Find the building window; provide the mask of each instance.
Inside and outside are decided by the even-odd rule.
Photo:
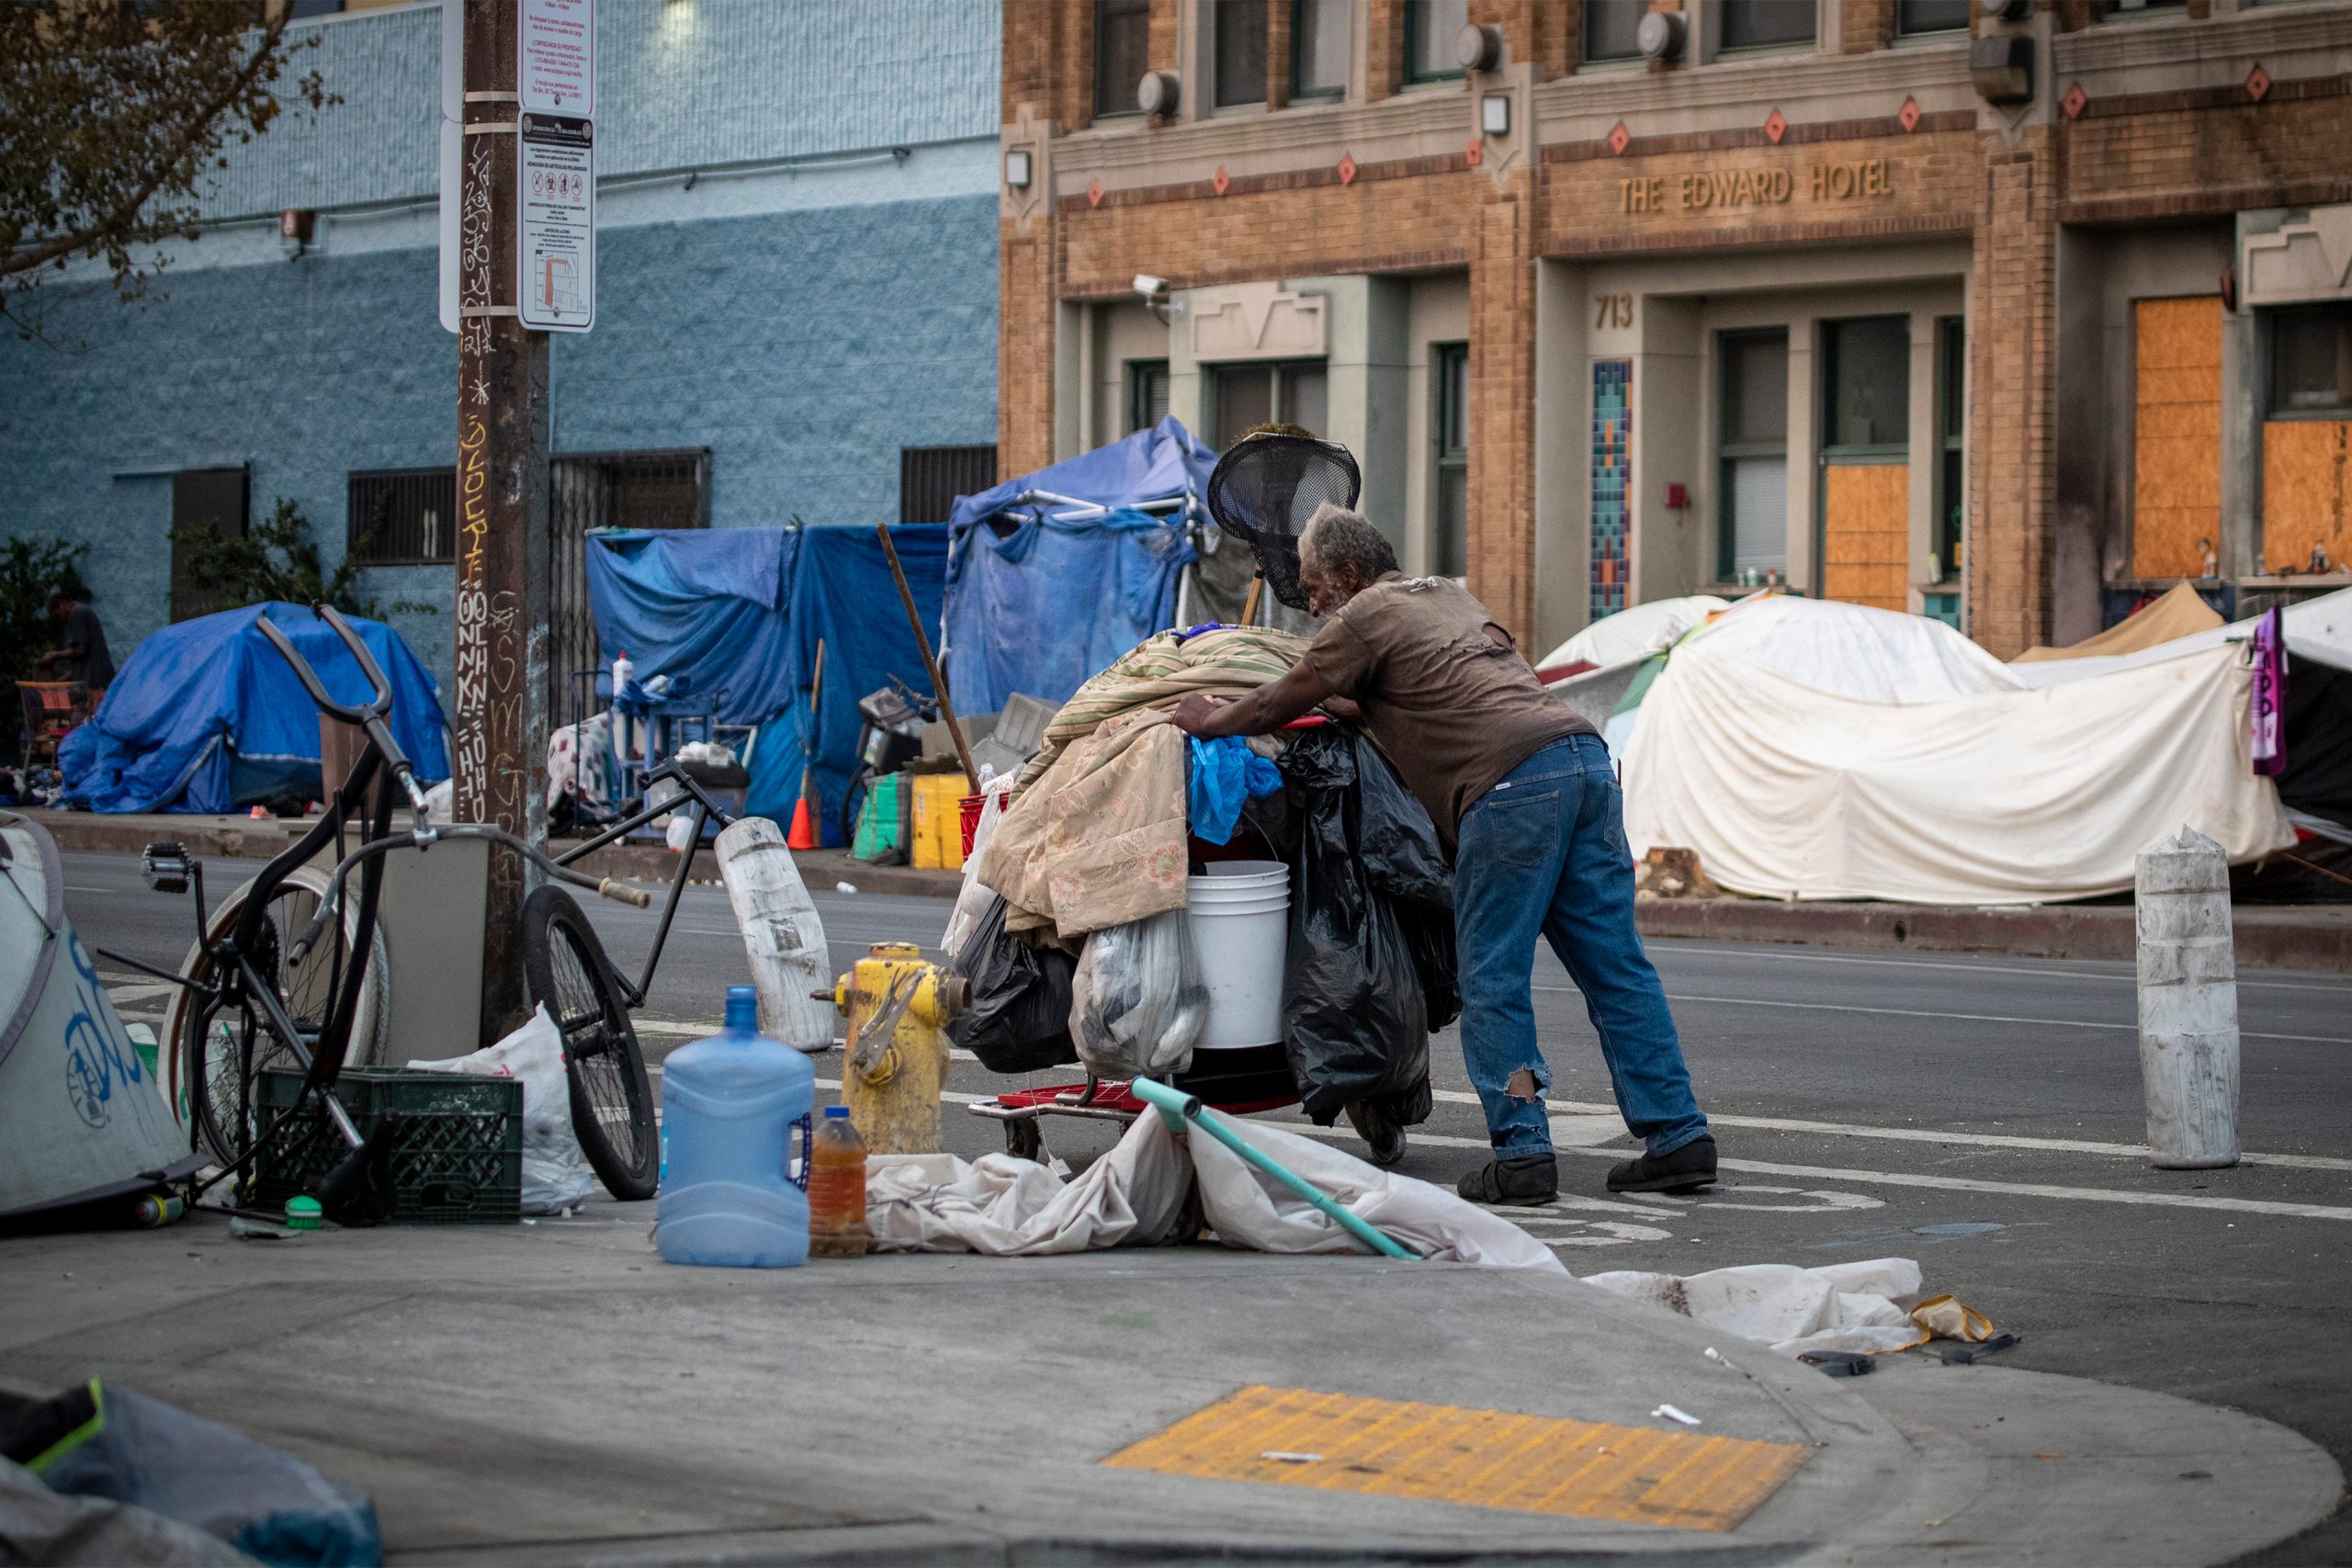
[[[288,21],[296,21],[340,14],[345,9],[345,0],[291,0]]]
[[[1971,0],[1897,0],[1895,11],[1896,29],[1899,35],[1907,36],[1951,31],[1966,31],[1970,25]]]
[[[1589,63],[1640,59],[1638,27],[1649,8],[1648,0],[1584,0],[1582,10],[1582,60]]]
[[[1964,449],[1966,413],[1966,339],[1964,320],[1956,317],[1941,320],[1938,329],[1938,423],[1939,441],[1936,508],[1929,579],[1939,582],[1958,581],[1963,572],[1964,482]]]
[[[997,482],[998,449],[994,445],[982,446],[901,448],[901,490],[899,520],[902,524],[943,522],[950,518],[956,497],[986,491]]]
[[[1827,395],[1825,446],[1833,452],[1864,454],[1900,453],[1908,447],[1909,326],[1905,316],[1883,316],[1826,322],[1824,327],[1824,383]]]
[[[2186,9],[2186,0],[2098,0],[2095,14],[2100,20],[2121,20],[2154,15],[2179,14]]]
[[[566,454],[550,457],[551,523],[558,536],[582,535],[593,529],[617,528],[662,530],[699,528],[708,525],[707,448],[626,453]]]
[[[1434,396],[1432,400],[1436,491],[1431,530],[1430,566],[1435,574],[1457,578],[1467,575],[1469,345],[1465,343],[1434,344]]]
[[[1406,77],[1408,82],[1423,82],[1462,77],[1464,73],[1455,58],[1455,40],[1467,21],[1467,0],[1405,0],[1405,53]]]
[[[2335,304],[2280,310],[2271,314],[2272,412],[2274,417],[2307,416],[2342,419],[2352,415],[2352,305]]]
[[[1094,117],[1098,118],[1136,113],[1136,88],[1149,68],[1148,51],[1149,0],[1095,0],[1094,30]]]
[[[1351,0],[1292,0],[1292,97],[1344,96],[1349,74],[1350,56],[1350,15]]]
[[[1812,43],[1815,40],[1815,0],[1719,0],[1716,15],[1721,50],[1733,50]]]
[[[1267,101],[1268,0],[1214,0],[1215,103],[1219,107],[1261,105]]]
[[[456,487],[454,467],[354,472],[347,479],[346,558],[370,566],[446,564],[455,559]]]
[[[1126,367],[1126,429],[1129,433],[1155,428],[1169,412],[1170,389],[1170,364],[1166,359],[1128,361]]]
[[[245,466],[185,470],[173,475],[171,551],[171,615],[174,621],[187,620],[227,606],[197,588],[187,576],[191,558],[204,536],[242,538],[248,525],[249,474]]]
[[[1787,434],[1789,354],[1785,329],[1723,334],[1720,340],[1717,572],[1720,581],[1736,581],[1749,572],[1785,571],[1787,561]]]
[[[1325,432],[1328,416],[1328,388],[1326,369],[1322,360],[1283,364],[1223,365],[1213,368],[1214,445],[1223,450],[1254,425],[1280,423],[1295,423],[1319,435]]]

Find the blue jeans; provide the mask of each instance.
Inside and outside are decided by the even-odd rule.
[[[1634,876],[1623,828],[1621,792],[1603,740],[1587,733],[1547,743],[1472,805],[1459,827],[1454,887],[1464,1055],[1498,1155],[1513,1158],[1551,1152],[1548,1119],[1541,1096],[1553,1080],[1537,1043],[1531,989],[1533,946],[1539,931],[1551,944],[1584,997],[1626,1126],[1655,1155],[1664,1155],[1706,1134],[1660,982],[1641,944],[1634,924]],[[1536,1099],[1513,1098],[1507,1086],[1522,1069],[1532,1076]]]

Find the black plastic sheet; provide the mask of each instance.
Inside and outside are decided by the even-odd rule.
[[[1448,862],[1431,820],[1374,746],[1351,728],[1330,725],[1294,733],[1278,764],[1284,775],[1295,838],[1291,848],[1292,901],[1284,1012],[1288,1056],[1305,1109],[1317,1124],[1330,1125],[1351,1102],[1364,1101],[1396,1124],[1418,1124],[1430,1113],[1428,1035],[1459,1014]]]
[[[950,1024],[947,1033],[955,1044],[969,1051],[991,1072],[1013,1075],[1079,1061],[1069,1030],[1076,958],[1057,949],[1034,947],[1005,931],[1007,901],[1000,895],[955,960],[956,969],[971,982],[970,1007]]]

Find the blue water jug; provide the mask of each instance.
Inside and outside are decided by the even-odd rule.
[[[753,987],[729,987],[724,1031],[672,1052],[662,1067],[663,1109],[657,1245],[664,1260],[678,1264],[775,1268],[800,1265],[809,1253],[807,1192],[814,1072],[803,1053],[758,1032]],[[792,1169],[790,1133],[797,1128],[798,1174]]]

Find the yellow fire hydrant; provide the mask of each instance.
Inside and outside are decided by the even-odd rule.
[[[842,1098],[870,1154],[929,1153],[941,1149],[940,1100],[949,1067],[950,1049],[944,1028],[968,1006],[969,981],[922,960],[919,948],[909,942],[873,943],[867,955],[837,981],[831,1000],[849,1023]]]

